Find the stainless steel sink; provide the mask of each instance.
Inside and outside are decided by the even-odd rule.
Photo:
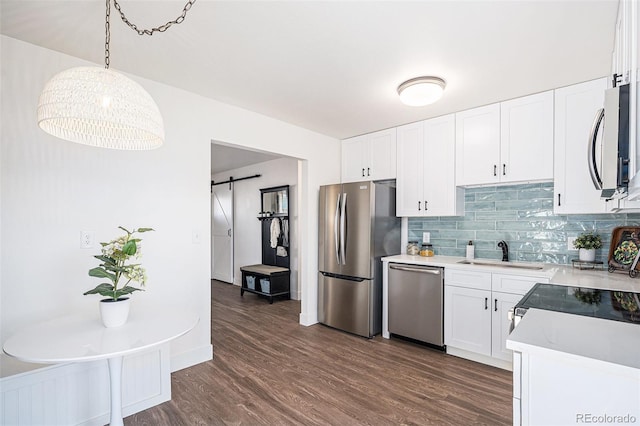
[[[534,270],[540,270],[544,268],[541,266],[531,264],[517,263],[497,261],[483,260],[461,260],[456,263],[463,264],[478,265],[499,267],[514,268]]]

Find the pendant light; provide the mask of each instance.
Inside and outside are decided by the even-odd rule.
[[[446,82],[442,78],[430,76],[424,76],[411,79],[404,82],[398,87],[397,91],[401,100],[405,105],[412,106],[424,106],[435,102],[442,97]]]
[[[105,35],[105,67],[75,67],[56,74],[45,86],[40,96],[37,110],[38,124],[41,129],[52,135],[65,140],[98,147],[126,150],[147,150],[160,147],[164,141],[164,128],[162,116],[152,97],[137,83],[122,74],[109,69],[110,15],[110,0],[106,0]],[[171,25],[181,23],[196,0],[189,0],[183,9],[181,16],[157,28],[140,30],[126,18],[117,1],[113,0],[115,7],[120,14],[123,21],[140,35],[151,35],[155,32],[165,32]]]

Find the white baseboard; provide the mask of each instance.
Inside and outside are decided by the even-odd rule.
[[[511,362],[472,352],[465,350],[447,346],[446,351],[447,354],[463,358],[480,363],[489,365],[506,370],[512,371],[513,367]]]
[[[170,363],[172,373],[192,366],[204,362],[209,361],[213,359],[213,346],[209,344],[183,353],[172,355]]]

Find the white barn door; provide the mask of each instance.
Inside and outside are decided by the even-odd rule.
[[[212,251],[212,279],[233,283],[233,185],[223,184],[213,186],[212,195]]]

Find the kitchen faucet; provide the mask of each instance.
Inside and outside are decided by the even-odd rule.
[[[502,256],[502,261],[508,262],[509,261],[508,254],[508,246],[506,242],[507,241],[501,240],[498,244],[498,248],[499,246],[502,250],[503,258]]]

